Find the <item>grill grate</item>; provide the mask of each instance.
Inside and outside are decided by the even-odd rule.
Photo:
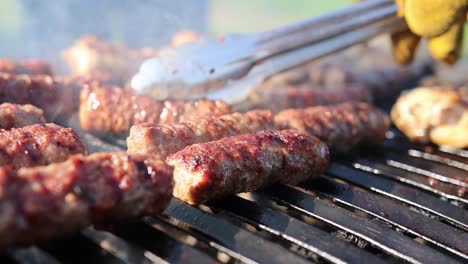
[[[466,151],[414,145],[403,138],[398,132],[393,130],[382,148],[359,150],[348,157],[334,157],[330,167],[324,175],[296,187],[278,185],[259,192],[238,195],[197,207],[192,207],[174,198],[163,216],[115,226],[108,230],[89,228],[71,237],[23,249],[10,250],[0,255],[0,263],[246,263],[302,263],[315,262],[350,263],[376,263],[406,261],[412,263],[450,263],[465,262],[468,258],[468,217],[466,207],[468,200],[468,156]],[[99,140],[85,133],[84,138],[91,146],[91,151],[119,149],[114,146],[99,144]]]

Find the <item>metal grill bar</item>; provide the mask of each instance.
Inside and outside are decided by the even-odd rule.
[[[5,261],[7,264],[10,260],[14,263],[25,263],[32,264],[30,263],[36,264],[45,263],[56,264],[60,262],[48,253],[35,246],[31,246],[31,247],[14,250],[7,253],[7,258]],[[4,263],[4,259],[2,258],[0,263]]]
[[[468,231],[468,216],[466,211],[428,194],[401,184],[392,181],[372,174],[367,172],[357,170],[339,163],[335,162],[331,163],[327,172],[335,177],[352,183],[373,191],[393,198],[429,212],[458,225]]]
[[[310,251],[329,261],[336,263],[383,263],[382,260],[362,250],[342,241],[322,230],[269,208],[259,206],[252,202],[241,198],[237,196],[232,196],[219,202],[209,204],[219,209],[225,210],[232,214],[236,215],[244,221],[246,221],[258,228],[297,245]]]
[[[277,244],[261,238],[239,227],[196,208],[188,205],[174,198],[165,213],[175,218],[181,220],[211,237],[212,240],[251,259],[256,262],[265,263],[307,263],[308,261],[289,251]]]
[[[428,241],[449,251],[467,259],[468,249],[468,233],[437,221],[422,214],[413,211],[397,202],[382,196],[360,190],[327,177],[321,177],[320,179],[308,182],[301,186],[304,187],[330,199],[340,204],[361,210],[371,215],[379,218],[415,235],[419,236]]]
[[[58,263],[106,263],[125,263],[124,260],[119,258],[107,250],[105,250],[93,241],[89,239],[81,234],[77,234],[77,235],[63,239],[59,241],[53,241],[44,245],[41,245],[41,249],[57,259]],[[40,263],[49,263],[40,261]]]
[[[407,149],[407,154],[413,157],[415,157],[443,164],[466,171],[468,171],[468,164],[450,159],[450,158],[421,151],[413,149]]]
[[[192,247],[196,248],[199,252],[203,252],[213,258],[212,262],[222,261],[224,263],[228,263],[239,262],[238,260],[212,246],[187,233],[194,233],[187,230],[187,232],[177,226],[171,225],[171,218],[166,216],[159,216],[158,218],[148,217],[144,218],[144,222],[152,228],[156,229],[162,233],[166,234],[172,238],[177,240],[181,242],[188,247]],[[183,247],[180,253],[184,254],[184,251]]]
[[[178,228],[178,229],[182,230],[191,236],[195,237],[197,240],[207,245],[211,248],[217,250],[222,257],[223,253],[226,256],[233,259],[235,263],[239,262],[244,263],[256,263],[256,262],[243,255],[224,246],[212,239],[209,235],[204,233],[204,232],[194,228],[190,225],[180,220],[166,215],[167,216],[157,218],[152,220],[159,220]]]
[[[88,238],[98,244],[102,249],[107,251],[127,263],[152,263],[167,264],[168,262],[146,250],[134,245],[133,243],[124,240],[109,232],[95,230],[95,229],[88,228],[83,231],[84,236]]]
[[[425,262],[453,263],[467,257],[468,223],[467,212],[461,208],[441,200],[436,196],[442,196],[466,206],[466,160],[464,151],[455,151],[432,147],[429,154],[427,149],[408,143],[396,134],[391,140],[387,140],[383,148],[356,154],[358,158],[344,157],[342,161],[332,163],[326,175],[295,188],[279,185],[259,193],[252,194],[258,201],[234,196],[196,208],[174,199],[166,211],[168,215],[129,224],[115,226],[111,233],[88,228],[74,236],[35,247],[9,251],[5,257],[0,257],[1,263],[31,261],[75,263],[91,262],[104,263],[164,263],[171,262],[214,263],[221,261],[228,263],[240,262],[249,263],[263,262],[272,263],[303,263],[320,260],[336,263],[348,262],[379,263],[394,257],[414,263]],[[105,143],[98,138],[80,131],[91,152],[121,150],[125,141],[112,139],[114,145]],[[371,247],[360,248],[339,239],[330,234],[330,225],[334,230],[343,231],[370,243]],[[390,159],[425,171],[414,170],[390,163]],[[432,244],[428,246],[413,240],[414,235]],[[314,195],[332,200],[336,205],[320,199]],[[276,206],[274,202],[288,207],[291,211]],[[392,224],[394,230],[380,221]],[[318,220],[313,224],[308,222],[313,218]],[[368,218],[381,219],[373,222]],[[195,241],[187,241],[187,236]],[[413,208],[423,209],[417,212]]]
[[[454,149],[442,146],[438,149],[442,152],[447,153],[461,157],[466,158],[468,158],[468,151],[466,150],[458,149]]]
[[[362,170],[381,176],[405,183],[423,190],[446,198],[453,201],[456,201],[465,205],[468,205],[467,197],[468,193],[465,188],[453,185],[436,180],[427,178],[427,177],[386,165],[385,163],[378,160],[374,160],[367,158],[361,158],[353,159],[352,166],[356,169]]]
[[[463,187],[468,187],[468,184],[463,181],[468,173],[465,171],[440,164],[402,154],[403,153],[395,153],[391,151],[385,151],[384,156],[388,165],[415,173],[438,180],[444,182],[452,184]]]
[[[421,152],[430,154],[456,161],[466,164],[466,158],[468,158],[468,151],[464,150],[447,148],[449,147],[430,145],[420,145],[409,142],[406,137],[400,131],[393,127],[388,134],[391,140],[387,140],[384,144],[384,146],[405,151],[412,150],[416,150]]]
[[[0,254],[0,259],[1,263],[6,264],[15,264],[19,263],[17,262],[12,258],[6,254],[2,254],[1,256]]]
[[[264,192],[274,200],[302,213],[312,216],[353,234],[367,241],[386,252],[411,263],[457,263],[457,261],[414,241],[398,232],[352,213],[352,212],[327,202],[316,198],[303,192],[287,186],[276,186]]]
[[[138,223],[131,223],[124,225],[120,225],[113,229],[114,233],[128,241],[131,241],[137,245],[150,251],[155,253],[160,257],[171,263],[217,263],[219,262],[187,245],[181,243],[157,229],[150,226],[145,223],[140,222]],[[132,263],[141,263],[137,261],[129,261]]]

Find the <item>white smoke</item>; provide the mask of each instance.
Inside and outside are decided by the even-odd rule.
[[[169,42],[172,34],[177,31],[184,29],[192,29],[199,32],[206,32],[206,26],[207,0],[192,1],[178,0],[71,0],[64,1],[52,0],[19,0],[15,1],[3,0],[11,3],[5,6],[16,10],[10,14],[18,22],[16,27],[4,34],[0,34],[0,57],[15,59],[38,58],[51,61],[59,60],[60,52],[71,45],[76,39],[85,34],[92,34],[107,40],[120,42],[132,47],[157,47]]]

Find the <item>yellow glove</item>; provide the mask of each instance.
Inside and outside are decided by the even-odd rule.
[[[399,15],[404,16],[409,26],[409,30],[393,34],[392,38],[393,52],[396,60],[402,64],[407,64],[412,61],[417,47],[421,37],[426,37],[429,41],[429,47],[432,54],[436,59],[441,60],[449,64],[453,64],[457,62],[461,54],[463,35],[463,27],[467,17],[468,0],[396,0],[399,7]]]

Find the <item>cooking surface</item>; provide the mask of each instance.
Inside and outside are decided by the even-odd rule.
[[[304,183],[297,187],[278,185],[259,192],[234,196],[198,207],[192,207],[174,198],[163,216],[156,218],[146,218],[134,223],[122,224],[111,228],[97,229],[89,228],[71,237],[27,248],[7,251],[0,259],[1,263],[131,263],[169,262],[200,263],[231,262],[262,263],[350,262],[375,263],[405,260],[412,263],[453,263],[466,261],[468,254],[468,217],[466,209],[467,202],[468,154],[467,150],[452,150],[431,146],[420,146],[409,143],[397,130],[391,130],[385,143],[381,148],[363,149],[342,157],[335,157],[327,172],[317,179]]]

